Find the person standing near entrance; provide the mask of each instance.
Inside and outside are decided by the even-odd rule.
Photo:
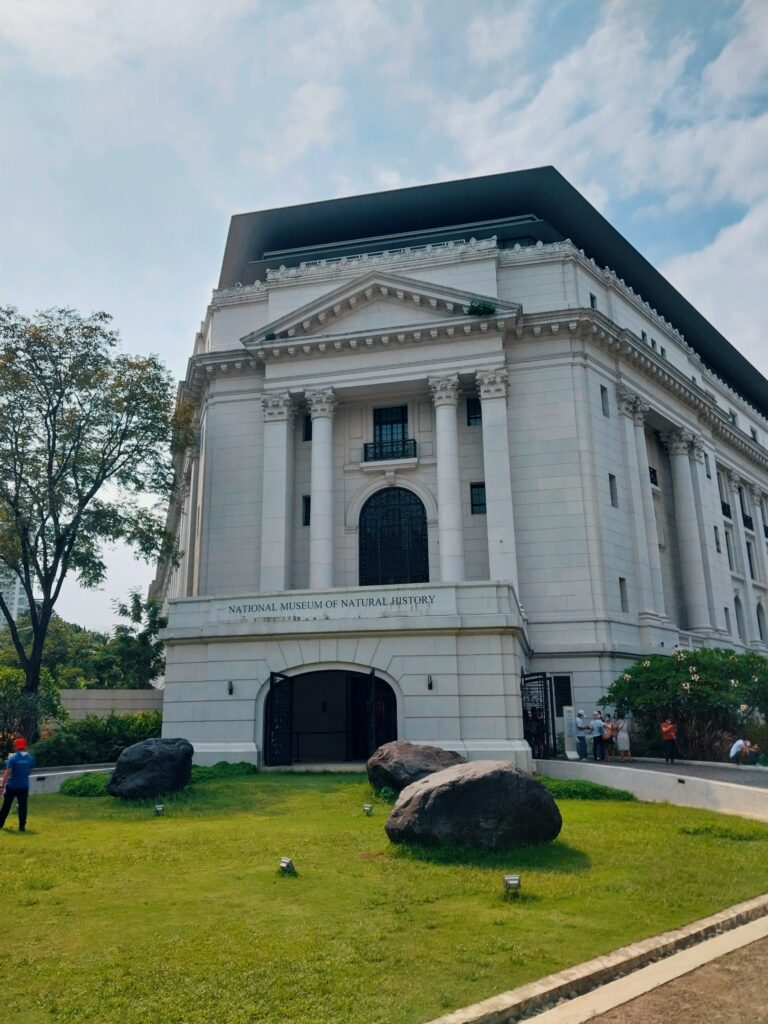
[[[605,727],[600,712],[595,709],[590,725],[590,731],[593,741],[593,759],[601,762],[605,760],[605,754],[603,738]]]
[[[674,764],[674,760],[676,756],[677,727],[670,713],[661,724],[660,729],[664,749],[665,763],[669,763]]]
[[[17,800],[19,823],[18,831],[23,833],[26,829],[28,795],[30,773],[35,764],[35,759],[27,750],[27,741],[22,738],[16,738],[14,742],[14,753],[9,756],[0,786],[4,798],[0,812],[0,829],[3,828],[14,799]]]
[[[577,753],[578,759],[581,761],[587,760],[588,755],[587,750],[587,735],[590,730],[589,724],[586,719],[584,710],[578,710],[577,716],[575,720],[576,731]]]

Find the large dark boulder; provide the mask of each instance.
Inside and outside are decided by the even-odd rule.
[[[377,788],[387,787],[399,791],[417,781],[433,773],[454,765],[466,763],[466,759],[456,752],[433,746],[416,744],[406,741],[393,741],[378,748],[367,762],[367,771],[370,782]]]
[[[193,751],[193,745],[183,738],[151,738],[129,746],[119,755],[114,772],[107,787],[109,795],[130,799],[154,797],[182,790],[190,782]]]
[[[428,776],[403,790],[385,826],[387,834],[393,843],[411,842],[429,845],[466,845],[489,850],[505,850],[516,846],[553,841],[562,828],[561,816],[553,797],[543,785],[508,762],[496,761],[476,761],[451,767]]]

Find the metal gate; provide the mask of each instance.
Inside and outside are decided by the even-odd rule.
[[[554,716],[554,706],[551,677],[545,673],[522,673],[521,678],[521,690],[524,738],[529,743],[534,759],[556,757],[556,740]]]
[[[290,765],[293,760],[293,684],[291,678],[281,673],[270,673],[270,685],[265,707],[265,727],[264,762],[267,766]]]

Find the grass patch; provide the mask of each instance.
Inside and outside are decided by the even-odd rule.
[[[13,955],[3,961],[6,991],[14,993],[2,1012],[5,1024],[141,1024],[285,1024],[418,1024],[455,1008],[713,912],[768,890],[768,863],[763,842],[722,842],[722,830],[768,837],[768,827],[693,809],[618,800],[603,802],[597,829],[594,809],[582,800],[559,800],[565,826],[557,842],[504,855],[390,846],[382,828],[391,806],[373,793],[364,776],[269,774],[197,779],[184,793],[164,799],[165,815],[155,818],[151,801],[124,802],[107,797],[34,796],[27,835],[16,834],[12,821],[0,835],[0,885],[7,908],[23,908],[23,924],[13,930]],[[508,870],[522,873],[524,899],[503,901],[500,875]],[[293,858],[299,875],[288,879],[277,872],[281,855]],[[608,900],[617,913],[596,914],[594,908]],[[375,805],[371,818],[362,813],[363,802]]]
[[[567,780],[556,779],[544,776],[536,776],[537,780],[547,788],[556,800],[566,799],[581,800],[594,800],[635,801],[636,797],[631,792],[584,780]]]

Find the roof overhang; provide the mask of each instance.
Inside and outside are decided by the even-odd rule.
[[[569,238],[600,266],[609,266],[680,332],[708,366],[764,415],[768,417],[768,382],[553,166],[324,201],[234,216],[231,220],[219,285],[223,288],[252,283],[247,276],[268,252],[310,250],[354,239],[373,239],[435,231],[453,225],[476,228],[482,238],[482,225],[488,224],[490,233],[499,235],[499,223],[530,215],[564,238]]]

